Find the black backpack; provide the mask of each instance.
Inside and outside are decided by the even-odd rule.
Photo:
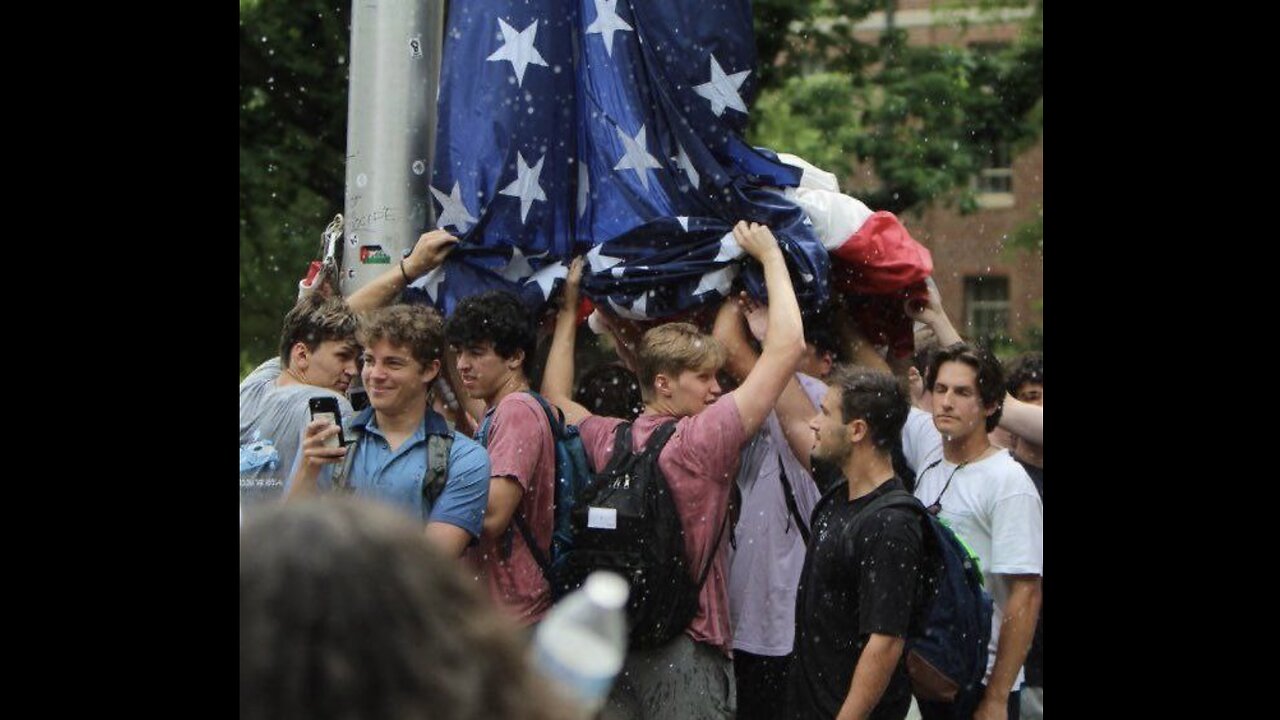
[[[686,555],[684,531],[667,481],[658,466],[658,455],[676,430],[674,420],[656,428],[640,454],[632,451],[632,424],[624,422],[617,426],[613,454],[606,468],[595,474],[571,512],[572,541],[552,581],[557,593],[562,594],[581,585],[590,571],[608,570],[623,576],[630,584],[627,612],[630,629],[630,648],[639,649],[659,647],[684,631],[696,615],[700,590],[706,580],[725,529],[722,520],[707,563],[694,581]]]

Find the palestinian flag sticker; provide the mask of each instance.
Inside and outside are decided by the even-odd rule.
[[[360,248],[359,256],[361,264],[390,264],[390,256],[378,245],[365,245]]]

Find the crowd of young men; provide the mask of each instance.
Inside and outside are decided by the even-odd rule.
[[[913,316],[933,329],[940,345],[920,371],[923,392],[913,402],[902,381],[878,367],[832,366],[841,347],[821,325],[806,331],[781,251],[768,227],[743,222],[734,228],[734,239],[763,269],[770,305],[724,302],[709,335],[690,323],[665,323],[649,330],[623,354],[632,358],[644,409],[630,426],[633,452],[665,424],[676,424],[657,461],[679,513],[689,569],[709,568],[694,617],[682,633],[661,647],[630,651],[609,699],[608,718],[903,718],[912,700],[903,647],[918,618],[929,568],[919,516],[893,507],[860,517],[875,498],[910,492],[976,552],[995,606],[987,675],[979,692],[956,704],[918,703],[924,718],[1017,718],[1020,705],[1039,708],[1020,696],[1024,664],[1037,628],[1042,570],[1042,429],[1042,368],[1039,362],[1014,374],[1008,392],[1002,369],[990,353],[959,342],[937,300]],[[553,604],[542,552],[551,545],[556,450],[542,400],[556,406],[579,432],[594,468],[608,464],[621,418],[600,416],[574,398],[574,354],[582,260],[570,267],[538,397],[530,379],[536,344],[535,319],[514,296],[494,291],[466,299],[445,323],[433,309],[392,303],[410,280],[439,265],[456,240],[445,232],[425,233],[406,262],[343,302],[305,298],[286,320],[279,369],[266,362],[241,385],[241,443],[271,438],[280,456],[271,471],[286,502],[341,488],[394,505],[423,523],[428,537],[451,555],[465,555],[495,602],[526,627],[539,622]],[[357,343],[370,407],[356,413],[339,401],[347,429],[307,417],[307,400],[314,395],[340,395],[355,375]],[[431,405],[428,392],[443,370],[465,397],[452,412],[457,430]],[[1007,403],[1015,408],[1011,452],[990,442]],[[737,388],[722,392],[721,369]],[[736,505],[739,521],[725,523]]]

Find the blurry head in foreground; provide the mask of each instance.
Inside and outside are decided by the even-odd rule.
[[[264,510],[244,526],[240,542],[240,719],[271,719],[454,720],[564,717],[526,663],[517,630],[493,611],[456,565],[429,545],[419,527],[388,508],[346,498],[329,498]]]

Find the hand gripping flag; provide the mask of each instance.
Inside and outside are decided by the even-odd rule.
[[[569,257],[586,252],[590,260],[582,287],[594,302],[632,319],[661,319],[722,300],[738,278],[754,296],[765,295],[759,265],[744,263],[730,229],[740,219],[770,226],[785,254],[802,307],[815,308],[827,300],[828,257],[803,210],[778,190],[799,183],[801,171],[747,145],[741,137],[756,87],[756,60],[749,1],[710,3],[693,0],[472,0],[450,5],[438,109],[437,141],[431,188],[438,226],[455,233],[463,240],[444,265],[418,281],[412,290],[448,314],[463,297],[498,286],[518,293],[532,307],[541,307],[564,277]]]

